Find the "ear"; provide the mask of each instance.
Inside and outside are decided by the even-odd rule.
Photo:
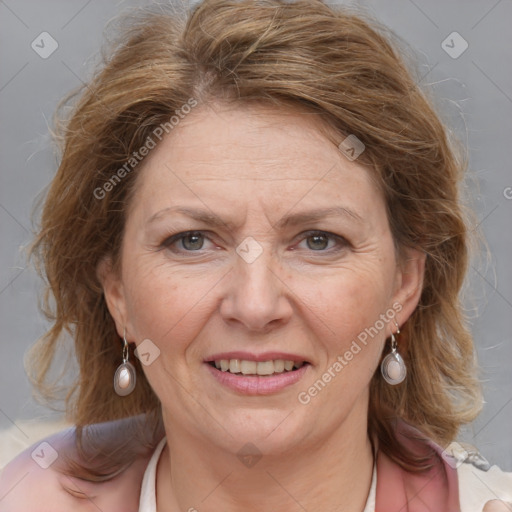
[[[416,308],[422,293],[425,268],[426,254],[420,250],[409,248],[404,248],[402,252],[398,266],[396,277],[393,299],[394,303],[400,304],[402,308],[398,317],[400,325],[404,324],[412,314]]]
[[[110,313],[115,322],[118,335],[122,338],[124,331],[127,326],[126,321],[127,320],[125,295],[121,277],[113,265],[110,257],[104,257],[97,266],[97,276],[102,286],[107,306]]]

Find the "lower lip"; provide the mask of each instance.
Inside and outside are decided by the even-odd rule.
[[[213,377],[220,383],[233,390],[248,395],[268,395],[279,391],[298,382],[308,370],[309,364],[305,364],[300,368],[293,371],[286,371],[280,374],[269,376],[260,376],[237,374],[233,374],[228,371],[221,371],[207,363],[205,363]]]

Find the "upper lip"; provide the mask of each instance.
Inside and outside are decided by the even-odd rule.
[[[235,359],[252,361],[261,362],[273,360],[290,360],[296,362],[309,362],[306,358],[301,355],[274,351],[257,354],[245,351],[233,351],[231,352],[225,352],[213,354],[205,359],[204,362],[210,362],[214,361]]]

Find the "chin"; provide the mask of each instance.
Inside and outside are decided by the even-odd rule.
[[[249,444],[254,445],[261,454],[274,455],[295,448],[307,427],[305,420],[299,421],[298,415],[292,414],[286,410],[263,410],[259,411],[252,409],[243,411],[234,411],[232,415],[228,414],[224,417],[223,425],[227,430],[222,429],[218,432],[223,438],[220,442],[227,449],[236,453],[245,446]]]

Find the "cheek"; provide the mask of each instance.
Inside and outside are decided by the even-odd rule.
[[[139,257],[137,262],[134,258],[127,261],[126,268],[135,269],[125,277],[126,289],[126,304],[130,322],[133,327],[136,340],[139,341],[148,338],[161,348],[167,343],[171,349],[180,347],[180,340],[187,341],[193,339],[201,327],[201,318],[206,315],[205,310],[211,306],[210,302],[213,295],[214,286],[219,277],[213,272],[203,272],[194,274],[169,266],[165,262],[156,264]]]
[[[328,278],[311,282],[303,282],[302,296],[307,298],[304,302],[311,304],[316,315],[324,321],[327,327],[331,327],[331,331],[335,333],[347,333],[347,330],[354,334],[354,330],[361,330],[373,324],[386,309],[390,307],[390,299],[392,295],[392,280],[381,274],[372,272],[368,269],[363,269],[359,271],[345,269]]]
[[[309,317],[315,337],[325,350],[326,359],[321,360],[322,370],[332,367],[335,361],[339,363],[336,381],[340,384],[349,381],[353,384],[360,381],[362,386],[370,379],[378,364],[384,341],[389,334],[396,311],[392,308],[393,264],[384,265],[367,263],[363,265],[340,269],[330,276],[317,280],[303,281],[299,292],[308,306],[303,313]]]

